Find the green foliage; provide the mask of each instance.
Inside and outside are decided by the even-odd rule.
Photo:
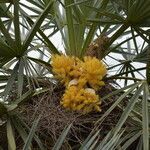
[[[68,127],[64,129],[62,133],[56,142],[53,148],[51,149],[54,150],[59,150],[61,147],[69,131],[71,127],[71,125],[68,126]]]
[[[149,46],[150,26],[150,0],[63,0],[27,0],[25,4],[24,1],[0,0],[0,98],[3,100],[0,103],[0,117],[6,125],[6,132],[8,140],[8,148],[14,150],[17,148],[16,137],[16,132],[18,133],[25,144],[24,149],[32,149],[32,140],[34,140],[40,149],[45,149],[41,141],[35,132],[39,119],[35,120],[31,129],[22,121],[20,116],[16,114],[16,110],[20,105],[23,106],[25,102],[35,95],[48,91],[39,85],[39,81],[44,80],[51,75],[50,56],[53,54],[60,54],[63,49],[58,49],[56,45],[52,42],[52,38],[60,32],[61,38],[64,48],[64,54],[77,56],[81,58],[85,55],[90,44],[96,39],[104,36],[108,37],[108,41],[103,45],[105,49],[102,57],[108,67],[108,75],[104,80],[122,81],[120,88],[107,95],[102,97],[102,101],[106,101],[113,96],[118,96],[110,108],[100,117],[92,131],[81,145],[80,150],[90,149],[99,150],[128,149],[135,141],[137,150],[149,150],[150,136],[149,131],[150,127],[149,120],[150,113],[149,88],[150,69],[149,64],[150,60],[149,56],[150,52]],[[99,128],[104,120],[110,115],[115,108],[120,108],[123,112],[118,120],[118,123],[107,134],[104,139],[100,140],[99,135],[103,132]],[[71,126],[65,129],[53,149],[60,149]],[[11,98],[11,92],[17,92],[17,96],[15,99]],[[35,90],[39,88],[43,89],[38,92]],[[130,124],[130,127],[126,127],[126,124]],[[36,56],[31,55],[36,52]],[[124,100],[127,104],[123,105]],[[50,78],[47,79],[53,83]],[[139,64],[138,67],[134,64]]]

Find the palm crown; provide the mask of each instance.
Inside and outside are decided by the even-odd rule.
[[[98,119],[95,126],[92,131],[82,144],[80,148],[108,150],[117,149],[127,149],[135,143],[137,143],[135,149],[139,149],[149,150],[149,98],[150,66],[149,49],[150,1],[148,0],[58,0],[25,0],[27,1],[19,0],[14,1],[8,0],[1,0],[0,3],[0,84],[0,96],[1,100],[0,105],[0,116],[2,119],[2,125],[6,126],[6,131],[9,149],[16,149],[16,141],[14,133],[15,129],[24,142],[24,149],[28,149],[31,145],[33,139],[35,140],[40,149],[45,149],[39,137],[34,133],[40,119],[40,116],[34,121],[30,131],[28,127],[24,130],[25,124],[17,113],[20,106],[23,107],[28,100],[36,95],[43,94],[49,90],[40,84],[46,80],[52,84],[59,85],[53,77],[54,72],[51,63],[51,58],[54,54],[61,55],[63,54],[70,57],[76,57],[81,60],[86,56],[91,56],[104,61],[107,66],[107,74],[103,81],[112,85],[119,84],[120,79],[122,82],[120,88],[116,88],[106,95],[101,97],[101,101],[107,103],[114,95],[116,98],[111,105]],[[117,107],[122,111],[119,118],[112,129],[110,129],[102,140],[99,139],[100,130],[99,127],[102,123]],[[69,125],[58,139],[53,149],[59,149],[72,125]],[[63,49],[57,48],[57,45],[52,42],[54,36],[59,35],[57,40],[63,44]],[[138,67],[133,64],[140,64]]]

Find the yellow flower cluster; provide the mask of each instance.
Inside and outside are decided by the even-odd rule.
[[[56,55],[52,56],[52,64],[51,64],[53,69],[53,73],[54,72],[56,76],[55,77],[61,80],[62,83],[66,83],[64,84],[67,85],[71,79],[69,74],[70,72],[73,68],[75,61],[73,57],[71,57],[63,55],[59,56],[61,55]]]
[[[91,89],[87,88],[88,89],[81,88],[83,89],[80,89],[76,86],[72,86],[68,87],[64,95],[63,96],[61,103],[64,107],[69,109],[71,110],[78,111],[82,111],[84,113],[88,113],[94,110],[95,111],[101,111],[100,107],[99,106],[101,103],[100,99],[99,101],[99,96],[95,94],[95,91]]]
[[[100,106],[99,108],[100,102],[101,104],[98,94],[97,96],[95,91],[99,88],[99,87],[104,85],[104,83],[102,79],[106,74],[107,71],[105,66],[101,60],[100,62],[97,58],[88,56],[81,60],[79,58],[75,57],[68,56],[62,55],[56,55],[52,56],[52,64],[51,62],[53,72],[55,75],[55,77],[65,84],[66,88],[65,94],[63,96],[61,103],[64,107],[72,110],[81,111],[85,113],[87,113],[93,111],[100,111]]]
[[[96,58],[94,57],[84,57],[84,62],[82,66],[82,72],[83,72],[81,76],[81,80],[84,79],[85,79],[88,84],[94,89],[97,90],[99,86],[103,86],[105,84],[103,83],[105,82],[101,81],[104,76],[105,76],[107,71],[106,72],[106,68],[104,64]]]

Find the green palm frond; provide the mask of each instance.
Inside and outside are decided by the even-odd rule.
[[[104,80],[114,86],[112,92],[101,98],[103,102],[107,104],[108,100],[115,98],[112,104],[106,111],[102,113],[100,117],[95,124],[95,126],[89,136],[80,143],[80,150],[88,149],[93,150],[134,149],[145,150],[149,149],[149,127],[150,104],[149,100],[150,68],[149,54],[150,20],[150,0],[59,0],[18,0],[14,1],[10,0],[0,0],[0,102],[0,116],[6,129],[7,140],[9,149],[17,149],[16,135],[19,135],[22,140],[23,144],[25,143],[24,149],[31,149],[35,142],[40,149],[45,149],[39,137],[35,132],[39,119],[34,122],[31,131],[28,126],[16,112],[27,103],[33,103],[29,102],[31,98],[50,92],[48,88],[41,83],[45,81],[57,87],[57,83],[53,78],[53,74],[51,64],[51,56],[54,54],[61,54],[77,56],[82,59],[85,55],[89,55],[92,51],[96,57],[103,60],[107,66],[108,73]],[[101,132],[103,132],[100,127],[105,120],[110,116],[117,107],[121,112],[116,124],[108,131],[101,140]],[[62,132],[53,149],[61,149],[68,133],[71,132],[71,125]],[[119,86],[116,87],[116,82]],[[37,89],[41,91],[36,92]]]

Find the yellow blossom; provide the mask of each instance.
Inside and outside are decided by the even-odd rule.
[[[84,62],[82,66],[83,73],[82,74],[81,78],[85,78],[85,79],[89,84],[92,88],[96,89],[100,86],[104,85],[104,83],[105,82],[101,81],[104,76],[105,76],[107,71],[105,66],[101,60],[100,62],[97,58],[93,57],[84,57]]]
[[[105,66],[102,61],[101,61],[94,57],[84,57],[83,61],[76,57],[67,56],[63,55],[54,55],[52,58],[52,70],[55,75],[55,77],[61,81],[66,87],[65,93],[64,94],[60,103],[66,108],[70,110],[79,111],[84,113],[88,113],[92,111],[101,111],[100,106],[101,102],[99,97],[95,92],[99,87],[104,85],[104,83],[102,80],[104,76],[105,76],[107,71]]]
[[[88,113],[92,111],[99,111],[101,110],[99,106],[101,103],[100,99],[99,101],[99,96],[92,92],[91,92],[93,89],[91,91],[86,89],[80,89],[76,86],[71,86],[69,87],[68,87],[63,96],[62,101],[61,99],[61,104],[66,108],[70,110],[79,111],[80,111],[84,113]]]
[[[69,74],[71,70],[72,70],[75,63],[74,58],[72,57],[67,56],[63,55],[55,55],[53,56],[52,57],[52,61],[51,66],[52,64],[52,70],[55,74],[55,77],[61,80],[62,83],[66,83],[64,84],[67,85],[71,79],[70,78]]]
[[[82,74],[82,63],[83,63],[80,59],[76,57],[75,60],[74,58],[75,63],[72,69],[69,74],[72,78],[79,78]]]

